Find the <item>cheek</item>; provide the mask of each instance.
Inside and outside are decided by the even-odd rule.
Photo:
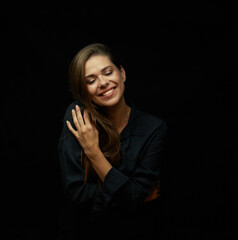
[[[96,93],[96,87],[92,85],[88,85],[87,90],[88,88],[88,91],[92,98]]]
[[[114,80],[118,85],[124,85],[124,78],[118,73]]]
[[[121,84],[121,91],[123,95],[125,88],[125,86],[124,81],[122,81]]]
[[[125,83],[123,79],[121,78],[119,82],[120,87],[123,89],[124,89],[125,85]]]

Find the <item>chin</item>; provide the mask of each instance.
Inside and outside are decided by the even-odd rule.
[[[98,101],[100,100],[94,101],[95,104],[101,107],[111,107],[115,106],[120,102],[121,98],[115,98],[113,99],[112,99],[104,101]]]

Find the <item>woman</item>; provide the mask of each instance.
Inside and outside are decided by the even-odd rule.
[[[126,100],[124,95],[126,76],[125,69],[117,61],[108,47],[102,44],[90,44],[82,49],[74,58],[70,67],[70,84],[75,100],[66,111],[63,129],[58,147],[61,169],[63,187],[68,200],[68,204],[62,218],[62,239],[97,239],[135,239],[142,236],[146,239],[157,231],[152,224],[156,225],[149,209],[150,203],[155,202],[159,195],[158,184],[160,173],[161,152],[166,134],[166,126],[162,119],[140,111],[134,104]]]

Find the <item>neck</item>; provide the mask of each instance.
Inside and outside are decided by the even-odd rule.
[[[114,125],[119,132],[120,132],[121,126],[122,128],[125,123],[122,122],[126,117],[130,108],[129,107],[126,103],[124,97],[123,97],[120,102],[116,105],[112,107],[106,109],[107,114],[109,118],[114,124]]]

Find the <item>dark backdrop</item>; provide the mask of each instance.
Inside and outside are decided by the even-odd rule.
[[[161,4],[153,6],[134,5],[129,7],[119,3],[113,6],[94,5],[90,7],[61,5],[51,7],[19,5],[9,6],[1,11],[1,138],[1,217],[4,230],[1,234],[7,239],[45,239],[45,235],[54,240],[58,229],[60,214],[64,201],[61,187],[57,149],[65,109],[73,99],[68,88],[67,75],[70,62],[78,50],[92,42],[103,42],[115,48],[121,57],[127,73],[127,93],[138,107],[159,116],[165,120],[169,129],[167,156],[162,169],[162,230],[164,239],[231,239],[236,233],[237,222],[231,218],[236,215],[237,203],[237,146],[235,141],[237,136],[237,109],[235,81],[237,81],[237,36],[236,12],[233,6],[226,7],[215,5],[198,6],[186,5],[165,6]]]

